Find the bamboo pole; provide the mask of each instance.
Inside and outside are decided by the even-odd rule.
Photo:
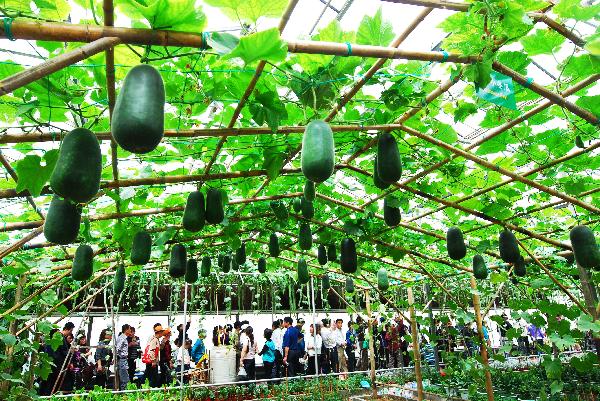
[[[13,252],[21,248],[25,244],[34,238],[40,235],[43,231],[43,226],[40,226],[20,239],[14,243],[5,248],[0,251],[0,260],[1,260],[8,255]]]
[[[402,4],[441,9],[462,12],[467,12],[469,9],[471,4],[462,2],[458,2],[441,0],[383,0],[388,2]],[[530,12],[526,14],[535,21],[543,22],[549,27],[573,42],[573,43],[582,48],[585,44],[585,41],[579,37],[566,27],[563,25],[552,19],[542,12]],[[551,2],[550,8],[553,4]]]
[[[16,285],[15,292],[14,303],[15,305],[21,302],[23,295],[23,290],[26,280],[27,275],[23,274],[19,277]],[[5,350],[6,364],[4,368],[4,372],[10,375],[13,363],[12,358],[14,350],[14,345],[6,345]],[[8,331],[10,335],[15,336],[17,328],[17,319],[13,319],[9,324]],[[9,388],[10,382],[7,380],[2,380],[0,383],[0,389],[4,394]]]
[[[361,278],[368,283],[371,287],[373,289],[378,293],[380,297],[384,299],[392,308],[399,315],[406,321],[410,323],[412,323],[412,319],[408,317],[393,303],[391,301],[373,282],[368,279],[367,278],[364,273],[361,273]]]
[[[371,313],[370,300],[370,292],[367,290],[365,293],[367,316],[368,320],[369,340],[369,351],[370,369],[371,387],[372,385],[371,394],[372,399],[377,399],[378,397],[376,386],[376,369],[375,360],[374,353],[375,355],[374,349],[373,318]]]
[[[497,298],[504,286],[507,281],[503,281],[498,287],[494,295],[491,299],[487,306],[482,315],[482,319],[486,319],[485,318],[491,309],[493,305],[496,298]],[[508,272],[509,277],[514,269],[514,266],[515,265],[511,266]]]
[[[439,288],[443,290],[446,294],[457,306],[461,304],[457,301],[449,290],[443,286],[441,282],[434,277],[430,272],[426,270],[423,264],[422,264],[411,255],[409,255],[411,259],[416,264],[421,267],[421,268],[426,274],[426,275],[430,277]]]
[[[177,130],[164,130],[164,138],[203,138],[239,136],[248,136],[282,134],[302,134],[305,130],[305,126],[281,126],[274,131],[268,127],[210,128],[197,128]],[[37,131],[29,133],[0,133],[0,144],[39,142],[53,142],[61,138],[63,132],[40,132]],[[347,124],[332,124],[330,127],[334,133],[343,132],[368,131],[383,131],[387,132],[399,129],[399,124],[379,124],[369,125]],[[100,141],[111,141],[111,133],[107,131],[94,132],[96,138]]]
[[[360,77],[349,91],[343,94],[339,101],[335,105],[328,115],[324,120],[327,122],[331,121],[337,114],[356,94],[374,75],[385,63],[389,59],[381,58],[376,61],[362,77]],[[405,30],[393,39],[389,46],[396,48],[402,43],[431,12],[433,8],[425,8],[408,26]]]
[[[549,270],[545,265],[541,263],[535,255],[531,253],[529,249],[524,246],[522,242],[518,239],[516,239],[518,244],[529,256],[546,274],[560,289],[572,302],[578,306],[581,311],[592,316],[594,315],[584,307],[570,292],[565,286],[561,283],[556,278]]]
[[[520,174],[524,177],[526,177],[536,173],[547,169],[551,167],[592,151],[600,147],[600,141],[599,141],[587,147],[563,156],[552,161]],[[512,177],[502,181],[489,187],[480,190],[454,201],[456,203],[461,203],[479,196],[515,181]],[[443,205],[435,209],[409,219],[407,222],[413,222],[422,218],[443,210],[448,206]]]
[[[254,177],[266,176],[266,170],[250,170],[246,171],[235,171],[233,172],[191,175],[182,175],[142,178],[126,179],[122,179],[118,181],[105,181],[100,184],[101,189],[105,189],[129,187],[147,185],[155,185],[178,184],[196,182],[202,182],[226,179],[232,179]],[[29,193],[25,191],[18,193],[13,189],[0,190],[0,199],[4,199],[25,196]],[[297,174],[301,172],[300,168],[282,170],[280,174],[287,175]],[[52,193],[48,185],[41,190],[41,195],[48,195]],[[344,168],[339,165],[338,168]]]
[[[522,75],[508,67],[496,61],[492,65],[493,69],[505,75],[509,76],[518,83],[545,98],[555,104],[565,108],[576,115],[593,125],[598,125],[600,122],[599,118],[589,111],[567,100],[559,94],[549,91],[544,87],[532,81],[528,78]]]
[[[184,206],[174,206],[170,207],[133,210],[126,212],[117,212],[102,214],[88,216],[89,221],[100,221],[143,216],[175,213],[184,211]],[[253,199],[240,199],[228,201],[228,205],[233,205],[251,203],[281,199],[296,198],[304,195],[300,192],[260,197]],[[39,227],[43,224],[43,220],[8,223],[0,227],[0,232],[6,232]],[[230,221],[243,221],[246,217],[240,218],[230,219]],[[260,217],[264,217],[268,214],[261,214]]]
[[[247,101],[253,92],[260,77],[266,65],[266,61],[260,60],[257,66],[254,74],[249,84],[237,105],[231,118],[227,128],[233,128],[241,112]],[[287,24],[292,13],[299,0],[290,0],[282,17],[279,22],[278,29],[281,33]],[[227,140],[227,136],[222,136],[205,168],[204,173],[207,174],[209,173],[224,144]]]
[[[482,219],[523,234],[563,249],[571,250],[570,245],[546,237],[510,223],[508,223],[478,211],[432,195],[397,182],[394,186],[419,196],[451,207]],[[357,167],[347,165],[348,168],[367,176],[372,174]]]
[[[419,131],[409,127],[404,126],[400,129],[413,136],[417,137],[437,146],[445,149],[451,152],[474,162],[479,165],[506,176],[512,178],[517,181],[561,199],[567,202],[580,207],[596,214],[600,214],[600,208],[594,206],[568,195],[562,193],[542,184],[538,183],[506,169],[498,166],[465,150],[460,149]]]
[[[93,293],[78,304],[71,309],[67,314],[60,317],[53,322],[54,325],[56,325],[66,318],[66,317],[71,315],[72,314],[79,308],[83,305],[89,302],[93,305],[93,299],[102,291],[112,283],[109,281]]]
[[[409,313],[411,318],[410,322],[411,330],[411,334],[413,346],[414,363],[415,371],[415,377],[417,385],[417,400],[422,401],[424,396],[423,391],[423,386],[421,368],[421,357],[419,349],[419,333],[417,329],[417,325],[414,306],[414,297],[412,287],[408,287],[407,291],[409,307]]]
[[[332,291],[346,306],[352,310],[352,312],[358,315],[359,313],[352,305],[348,303],[346,299],[339,294],[333,287],[330,287],[330,291]]]
[[[112,37],[104,37],[92,42],[84,45],[79,48],[52,58],[40,64],[23,71],[21,71],[0,81],[0,96],[9,94],[15,90],[34,82],[77,62],[86,59],[119,43],[120,39]]]
[[[469,277],[472,290],[474,310],[479,338],[481,346],[481,356],[484,369],[487,397],[488,395],[488,401],[494,401],[494,395],[490,371],[489,368],[488,359],[487,344],[484,337],[482,320],[480,308],[480,298],[477,289],[477,284],[474,276]]]
[[[104,276],[107,273],[112,269],[107,267],[103,272],[94,278],[89,281],[81,287],[73,292],[57,304],[50,308],[27,324],[17,332],[17,336],[18,335],[27,330],[37,322],[47,316],[54,311],[59,307],[74,297],[80,292],[84,290]]]
[[[35,297],[41,294],[51,287],[70,274],[70,272],[66,272],[59,275],[42,287],[31,294],[21,301],[17,303],[10,308],[0,314],[0,319],[6,316],[19,309],[23,306],[29,302]]]

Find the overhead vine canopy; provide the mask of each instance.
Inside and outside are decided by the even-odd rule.
[[[170,245],[183,242],[190,253],[200,257],[235,251],[245,241],[251,263],[268,252],[269,235],[279,233],[282,257],[268,259],[267,272],[295,269],[295,262],[303,253],[313,274],[323,273],[316,263],[316,245],[339,244],[347,236],[356,240],[360,268],[366,280],[384,266],[392,278],[405,281],[472,271],[471,257],[480,252],[490,268],[498,265],[498,232],[507,227],[562,280],[573,271],[568,229],[581,223],[596,228],[600,211],[598,138],[600,58],[599,5],[582,6],[577,0],[564,0],[555,5],[544,1],[476,1],[469,3],[405,0],[382,2],[352,30],[337,19],[325,17],[314,33],[299,40],[285,35],[290,26],[301,25],[308,34],[301,7],[315,7],[316,1],[142,0],[116,0],[114,10],[86,0],[3,1],[0,34],[13,42],[4,41],[0,65],[2,179],[0,183],[0,234],[4,275],[28,274],[28,281],[41,286],[68,268],[78,243],[89,243],[96,253],[96,270],[128,258],[133,236],[142,229],[150,231],[154,242],[151,262],[145,267],[127,265],[127,272],[164,266]],[[41,229],[52,196],[48,183],[65,133],[82,126],[96,133],[102,148],[102,180],[99,194],[83,207],[82,224],[77,242],[63,247],[45,241]],[[135,155],[111,143],[109,112],[129,70],[142,62],[159,70],[166,87],[165,136],[155,151]],[[307,183],[300,169],[304,126],[314,119],[327,120],[335,134],[335,173],[316,187],[313,218],[307,218],[291,207]],[[197,234],[182,229],[181,220],[188,193],[196,189],[219,188],[226,199],[225,222],[206,226]],[[378,135],[388,131],[395,137],[402,159],[402,178],[386,189],[377,188],[372,177]],[[459,226],[468,245],[468,257],[457,262],[448,257],[445,240],[448,227]],[[298,224],[309,219],[315,243],[309,252],[297,246]],[[387,205],[401,209],[401,224],[388,228],[382,213],[384,197]],[[524,281],[553,286],[536,264]],[[287,219],[277,217],[269,202],[279,199],[291,213]],[[73,59],[43,73],[35,67],[75,54]],[[422,28],[439,35],[439,41],[423,41]]]

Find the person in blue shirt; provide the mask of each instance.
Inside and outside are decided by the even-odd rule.
[[[204,339],[206,336],[206,332],[201,329],[198,333],[199,337],[194,344],[191,350],[191,354],[190,356],[192,361],[196,364],[200,361],[206,352],[206,348],[204,343]]]
[[[287,368],[287,376],[292,377],[296,376],[300,369],[299,360],[301,352],[298,341],[300,333],[298,329],[293,324],[293,319],[289,316],[284,318],[284,327],[287,329],[283,338],[283,344],[284,354],[283,363]]]
[[[357,347],[357,334],[353,326],[353,322],[349,320],[348,325],[348,330],[346,333],[346,350],[345,348],[348,364],[348,371],[352,373],[355,369],[356,360],[355,355],[355,351]]]
[[[262,358],[265,371],[265,379],[275,378],[274,371],[274,367],[276,355],[275,356],[276,347],[272,339],[273,330],[266,328],[264,331],[264,337],[266,341],[262,349],[259,354]]]

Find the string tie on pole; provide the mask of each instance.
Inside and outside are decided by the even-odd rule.
[[[11,41],[16,41],[16,40],[13,35],[12,30],[13,17],[7,17],[3,18],[4,26],[5,37]]]
[[[350,42],[345,42],[345,43],[347,46],[347,52],[346,57],[347,57],[352,55],[352,47]]]
[[[529,77],[527,77],[526,80],[525,84],[523,85],[525,88],[529,88],[533,82],[534,80],[533,78]]]
[[[446,51],[442,51],[442,53],[443,57],[441,62],[444,63],[448,60],[449,56],[449,55]]]

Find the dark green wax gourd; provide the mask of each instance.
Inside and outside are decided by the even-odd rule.
[[[280,254],[280,249],[278,239],[278,237],[276,233],[272,233],[270,236],[269,241],[269,252],[270,256],[274,257],[278,257]]]
[[[266,260],[264,257],[260,257],[258,260],[258,262],[257,266],[258,270],[261,274],[266,272],[266,269],[267,265]]]
[[[344,238],[341,242],[340,263],[342,271],[346,273],[355,273],[357,269],[357,257],[355,241],[351,238]]]
[[[231,267],[233,271],[239,271],[240,265],[236,256],[232,255],[230,257],[231,263]]]
[[[289,213],[284,203],[278,200],[274,200],[270,202],[270,206],[276,218],[283,221],[287,220],[289,216]]]
[[[132,264],[137,265],[144,265],[149,262],[151,255],[152,238],[148,232],[144,231],[140,231],[135,234],[132,242],[131,253],[131,260]]]
[[[301,198],[295,198],[293,201],[293,208],[294,212],[299,213],[301,212]]]
[[[488,270],[485,262],[483,257],[481,255],[477,254],[473,257],[473,274],[476,279],[483,280],[487,278],[488,276]]]
[[[180,278],[185,276],[186,272],[187,259],[187,255],[185,247],[181,244],[175,244],[171,249],[170,261],[169,268],[169,273],[171,277],[176,278]]]
[[[337,252],[335,244],[331,243],[333,244],[329,244],[327,250],[327,255],[328,261],[333,262],[337,261]]]
[[[297,276],[299,284],[304,284],[308,283],[310,278],[309,275],[307,262],[302,258],[300,258],[298,262],[297,269]]]
[[[236,250],[236,256],[235,256],[237,263],[241,265],[245,263],[247,258],[246,255],[246,244],[244,243],[242,243],[240,247]]]
[[[222,270],[224,273],[228,273],[230,271],[231,267],[231,256],[226,254],[227,255],[223,255]]]
[[[72,279],[78,281],[83,281],[88,279],[92,276],[93,272],[93,251],[92,247],[86,244],[78,246],[76,250],[73,261],[71,275]]]
[[[207,190],[206,201],[205,220],[210,224],[220,224],[224,219],[225,214],[223,205],[222,194],[220,190],[215,188],[211,188]]]
[[[199,191],[189,193],[184,211],[182,224],[185,229],[192,232],[198,232],[205,226],[205,212],[206,208],[205,203],[205,199],[203,193]]]
[[[400,179],[402,171],[402,164],[396,140],[392,134],[386,131],[379,136],[377,148],[377,173],[382,182],[390,184],[396,182]]]
[[[316,195],[315,190],[315,183],[311,181],[307,180],[304,187],[304,197],[307,201],[312,202],[314,201]]]
[[[325,246],[322,244],[318,246],[317,256],[318,262],[321,266],[326,265],[326,264],[328,260]]]
[[[377,273],[377,281],[378,289],[381,291],[386,291],[389,287],[389,281],[387,271],[385,268],[380,268]]]
[[[50,179],[50,186],[54,192],[62,197],[77,203],[86,203],[93,199],[99,190],[102,166],[102,157],[99,143],[96,137],[90,130],[83,128],[76,128],[65,136],[61,144],[58,157]]]
[[[512,232],[506,229],[504,229],[499,236],[499,250],[500,256],[503,261],[507,263],[515,263],[519,261],[520,255],[519,249],[516,238]]]
[[[127,73],[123,86],[117,98],[111,122],[111,130],[113,138],[122,148],[133,153],[142,154],[147,153],[155,149],[162,139],[164,131],[164,118],[165,92],[162,78],[155,68],[145,63],[134,67]]]
[[[326,291],[327,290],[330,288],[330,280],[328,274],[324,274],[326,275],[322,276],[321,281],[322,285],[322,289]]]
[[[401,216],[400,209],[397,207],[390,206],[390,203],[387,198],[384,198],[383,211],[384,221],[386,225],[390,227],[394,227],[398,225],[401,220]]]
[[[310,250],[312,246],[312,234],[310,226],[308,223],[302,222],[301,224],[300,222],[299,233],[299,245],[302,250]]]
[[[113,294],[117,296],[119,295],[123,292],[125,285],[126,273],[124,265],[120,264],[119,264],[116,270],[113,282]]]
[[[448,229],[446,237],[447,245],[447,251],[450,258],[454,260],[459,260],[465,257],[467,252],[466,244],[465,244],[462,232],[458,227],[452,227]]]
[[[518,261],[514,263],[514,274],[518,277],[524,277],[526,274],[526,266],[525,261],[522,255],[519,255],[519,257]]]
[[[224,254],[219,254],[217,258],[217,263],[218,267],[222,269],[223,268],[224,260]]]
[[[301,164],[301,168],[304,175],[307,179],[313,182],[318,183],[325,181],[332,175],[334,170],[335,154],[333,135],[331,128],[326,122],[319,120],[313,120],[306,126],[302,141]]]
[[[187,262],[185,274],[185,282],[189,284],[194,284],[197,282],[198,278],[198,264],[196,259],[188,259]]]
[[[354,293],[355,289],[354,288],[354,283],[352,279],[353,278],[348,277],[346,278],[345,287],[345,291],[348,293]]]
[[[62,199],[55,195],[52,199],[50,205],[46,218],[44,226],[44,235],[49,242],[64,245],[68,244],[76,240],[79,231],[81,219],[81,214],[80,210],[76,205],[65,199]]]
[[[211,258],[208,256],[204,256],[202,259],[201,268],[200,273],[201,277],[205,278],[210,276],[211,264]]]
[[[593,231],[587,226],[583,225],[578,225],[580,226],[573,227],[570,232],[570,239],[573,250],[574,257],[578,264],[586,269],[595,268],[600,268],[600,250],[596,242]]]
[[[314,207],[313,202],[310,201],[303,197],[301,199],[301,211],[303,216],[307,219],[312,219],[314,216]]]
[[[376,187],[383,190],[388,188],[391,185],[388,183],[386,183],[382,181],[377,170],[377,156],[375,156],[373,167],[373,182]]]

